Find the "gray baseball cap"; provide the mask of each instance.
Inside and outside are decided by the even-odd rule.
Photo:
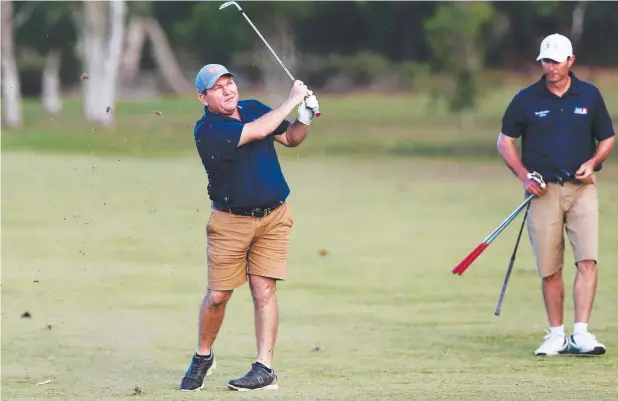
[[[208,64],[201,68],[196,77],[195,84],[198,93],[202,93],[204,90],[212,88],[215,83],[221,76],[228,75],[234,77],[235,75],[227,70],[227,68],[222,65],[218,64]]]

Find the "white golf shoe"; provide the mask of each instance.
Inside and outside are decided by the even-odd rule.
[[[568,352],[572,354],[597,355],[601,355],[605,354],[606,350],[605,345],[597,341],[595,336],[587,331],[582,333],[575,333],[569,336],[569,348]]]
[[[534,355],[537,356],[554,356],[566,353],[569,346],[569,342],[565,334],[556,334],[552,335],[549,331],[546,331],[547,334],[544,337],[544,342],[539,348],[535,350]]]

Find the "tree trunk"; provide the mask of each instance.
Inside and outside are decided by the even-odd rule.
[[[146,28],[146,22],[144,18],[137,16],[132,16],[128,24],[127,34],[125,47],[120,66],[119,83],[125,88],[131,87],[135,85],[135,81],[140,71],[140,64],[142,52],[147,33]]]
[[[578,2],[573,11],[572,17],[571,34],[570,34],[574,47],[580,44],[584,29],[584,22],[586,10],[587,5],[586,2]]]
[[[184,75],[178,63],[175,55],[166,37],[165,33],[158,22],[155,18],[147,18],[144,23],[153,48],[154,57],[167,84],[174,93],[184,93],[192,91],[193,87]]]
[[[62,105],[60,76],[61,54],[58,49],[51,49],[47,54],[42,79],[42,104],[44,112],[50,115],[56,115],[61,109]]]
[[[103,126],[109,126],[114,124],[113,111],[115,107],[116,90],[118,82],[118,73],[124,40],[124,19],[126,8],[124,0],[117,0],[108,2],[84,1],[84,18],[81,35],[82,53],[83,64],[89,79],[84,83],[83,100],[85,117],[87,121],[97,123]],[[106,15],[107,3],[109,6],[109,24]],[[108,35],[106,26],[110,27]]]
[[[3,111],[2,112],[6,126],[10,128],[15,128],[21,126],[23,121],[21,98],[21,92],[18,71],[16,65],[14,52],[13,48],[14,44],[12,20],[12,1],[1,1],[1,58],[2,94]]]

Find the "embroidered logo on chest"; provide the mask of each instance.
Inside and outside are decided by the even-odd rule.
[[[588,114],[588,109],[585,107],[576,107],[574,110],[574,114],[579,114],[584,115]]]
[[[550,112],[550,110],[541,110],[543,111],[538,111],[534,113],[535,115],[539,117],[543,117],[547,116]]]

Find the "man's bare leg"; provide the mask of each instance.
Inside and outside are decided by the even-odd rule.
[[[588,324],[594,301],[597,283],[597,273],[596,262],[592,260],[585,260],[577,263],[577,271],[574,286],[573,296],[575,311],[575,323],[581,323]]]
[[[199,355],[206,356],[210,354],[211,348],[222,324],[225,312],[226,305],[232,294],[233,290],[223,291],[213,290],[209,289],[206,294],[202,302],[199,318],[199,334],[197,354]]]
[[[558,327],[563,325],[564,286],[562,278],[562,268],[555,273],[542,279],[542,286],[544,299],[548,320],[551,327]]]
[[[185,391],[198,391],[203,387],[205,377],[212,373],[216,366],[215,358],[211,348],[218,333],[222,323],[227,303],[232,294],[232,291],[219,291],[209,289],[205,295],[202,302],[199,315],[199,325],[198,346],[195,354],[192,358],[191,363],[182,380],[180,386],[180,390]]]
[[[578,263],[573,295],[575,307],[575,319],[571,341],[571,352],[596,355],[601,355],[606,352],[605,345],[597,341],[595,336],[588,331],[588,323],[593,305],[596,291],[597,279],[597,269],[596,262],[592,260],[585,260]]]
[[[279,319],[277,299],[276,298],[276,280],[265,277],[250,275],[249,280],[255,311],[255,328],[258,354],[257,361],[269,368],[271,368],[278,328]]]

